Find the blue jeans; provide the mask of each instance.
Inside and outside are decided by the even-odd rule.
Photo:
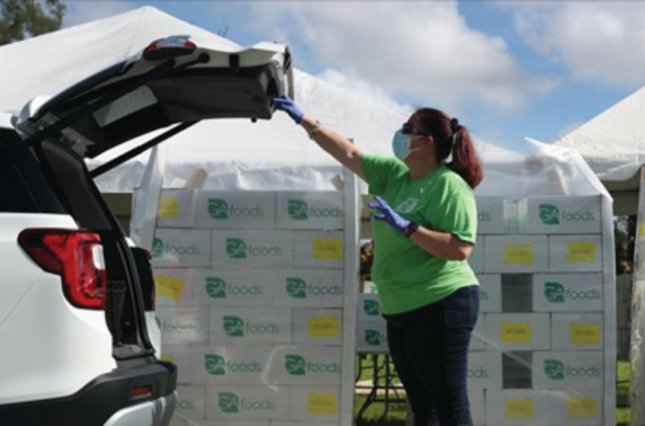
[[[398,375],[406,391],[407,398],[414,416],[414,426],[438,425],[445,426],[472,426],[467,390],[467,370],[468,350],[471,334],[476,322],[479,311],[479,287],[475,285],[458,289],[444,299],[423,307],[405,313],[386,315],[388,344],[390,354]]]

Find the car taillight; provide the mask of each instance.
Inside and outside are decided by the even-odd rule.
[[[41,229],[25,229],[18,235],[18,242],[23,249],[31,258],[37,264],[45,271],[59,275],[62,279],[64,293],[68,301],[73,305],[80,308],[99,310],[105,308],[106,276],[102,245],[98,234],[91,232],[79,230],[53,229],[39,228]]]
[[[156,40],[149,44],[145,49],[143,53],[143,57],[148,60],[153,60],[164,59],[192,54],[197,48],[196,44],[189,40],[189,36],[185,35],[176,35]]]

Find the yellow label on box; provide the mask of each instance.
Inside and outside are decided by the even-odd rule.
[[[583,345],[600,344],[601,338],[600,326],[598,324],[590,323],[578,323],[570,325],[570,340],[572,344],[577,345]]]
[[[527,419],[531,419],[535,418],[535,402],[530,399],[507,399],[505,405],[505,418],[514,420]]]
[[[500,328],[501,341],[504,343],[529,343],[531,340],[531,324],[528,322],[502,322]]]
[[[520,264],[524,265],[529,264],[535,264],[535,247],[531,244],[506,244],[504,247],[504,264]]]
[[[183,293],[184,283],[182,280],[175,278],[161,275],[157,275],[155,278],[155,285],[156,293],[161,296],[177,300],[180,299]]]
[[[331,394],[323,393],[310,393],[308,396],[307,410],[309,414],[337,414],[337,399],[336,394],[330,393]]]
[[[167,355],[161,355],[161,360],[163,361],[170,362],[174,362],[173,358],[171,356]]]
[[[165,218],[172,218],[177,217],[178,211],[178,199],[175,197],[169,197],[161,197],[159,202],[158,217]]]
[[[339,321],[338,317],[329,316],[331,317],[316,317],[310,318],[308,324],[308,328],[309,336],[313,338],[324,338],[335,337],[339,336],[340,332]]]
[[[639,224],[638,235],[640,237],[641,237],[645,236],[645,224]]]
[[[567,410],[569,418],[594,418],[598,416],[598,403],[597,399],[589,397],[570,397],[567,401]]]
[[[571,242],[567,244],[567,263],[592,263],[596,261],[596,242]]]
[[[313,240],[312,247],[312,254],[315,259],[342,260],[343,256],[343,243],[342,239],[338,238],[329,239],[321,238],[317,238]]]

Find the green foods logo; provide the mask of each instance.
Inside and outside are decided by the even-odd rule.
[[[235,259],[246,259],[252,257],[273,257],[282,256],[283,252],[281,247],[277,245],[257,245],[247,244],[244,240],[237,238],[226,238],[226,250],[229,257]]]
[[[226,362],[222,356],[216,355],[207,354],[205,357],[205,363],[204,365],[207,372],[212,375],[226,375]]]
[[[223,413],[239,413],[239,409],[240,401],[237,395],[233,393],[225,392],[218,392],[218,404]]]
[[[304,357],[297,355],[291,355],[287,354],[285,357],[285,368],[289,375],[306,375],[306,362]]]
[[[578,367],[567,365],[559,359],[545,359],[544,364],[544,372],[547,377],[552,380],[559,381],[565,380],[567,378],[601,378],[600,368],[596,366],[578,366]]]
[[[220,220],[225,220],[231,218],[239,217],[246,218],[246,217],[257,218],[266,216],[264,210],[261,206],[247,207],[238,206],[231,203],[230,205],[224,200],[222,199],[208,198],[208,213],[213,219]]]
[[[264,293],[262,287],[256,284],[252,285],[236,285],[230,284],[221,278],[217,277],[206,277],[206,290],[208,295],[212,298],[225,298],[229,295],[236,296],[262,296]]]
[[[563,303],[567,301],[575,301],[579,300],[582,301],[601,300],[601,294],[598,289],[584,289],[577,290],[569,288],[565,288],[560,282],[544,282],[544,294],[548,301],[552,303]]]
[[[297,277],[286,277],[286,291],[290,297],[298,299],[304,299],[310,296],[339,296],[343,294],[343,287],[339,285],[322,285],[308,284],[304,279]]]
[[[254,400],[243,398],[239,398],[235,393],[229,392],[218,392],[218,405],[222,412],[227,413],[239,413],[243,410],[250,411],[260,411],[275,410],[276,408],[275,402],[268,398],[261,400]]]
[[[288,204],[287,211],[290,218],[296,220],[301,220],[305,221],[310,219],[319,218],[343,218],[343,212],[340,208],[334,207],[335,208],[319,207],[312,205],[310,207],[306,201],[295,199],[289,199]]]
[[[206,354],[204,358],[204,366],[207,372],[212,375],[225,375],[229,372],[238,373],[259,373],[262,371],[262,367],[261,363],[256,361],[248,362],[238,362],[230,360],[227,361],[224,357],[216,354]]]
[[[195,244],[185,245],[172,245],[169,243],[165,243],[160,237],[156,237],[153,239],[152,254],[152,258],[157,258],[161,257],[165,254],[177,255],[182,256],[198,256],[200,253],[199,247]]]
[[[366,343],[369,345],[380,345],[382,341],[381,335],[379,331],[371,329],[367,329],[364,334]]]
[[[488,222],[492,220],[492,218],[490,212],[486,211],[478,211],[477,218],[478,216],[478,222]]]
[[[223,279],[216,277],[206,277],[206,290],[209,296],[213,298],[226,298],[227,294],[226,290],[227,288],[227,283]]]
[[[588,222],[595,221],[595,216],[593,212],[589,210],[581,211],[565,211],[564,209],[560,209],[556,206],[551,204],[539,204],[539,217],[542,222],[547,225],[559,225],[569,222]]]
[[[152,256],[152,257],[157,258],[162,256],[163,254],[163,250],[164,244],[163,242],[160,238],[156,237],[153,239]]]
[[[368,299],[363,301],[363,307],[365,314],[372,316],[376,316],[380,314],[380,307],[378,302],[374,300],[370,300]]]
[[[285,368],[288,374],[292,375],[301,376],[309,374],[338,374],[341,370],[340,364],[337,362],[324,363],[308,362],[302,355],[288,354],[285,357]]]
[[[242,318],[235,316],[223,316],[223,329],[227,336],[234,337],[242,337],[250,335],[278,335],[280,332],[280,327],[278,324],[270,322],[266,323],[255,323],[247,321],[245,322]]]
[[[307,284],[303,279],[299,278],[286,278],[286,289],[289,296],[293,298],[302,299],[307,297]]]

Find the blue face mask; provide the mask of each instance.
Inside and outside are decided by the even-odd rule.
[[[402,161],[408,156],[412,153],[419,149],[410,149],[411,139],[411,134],[404,134],[402,130],[397,130],[394,135],[392,141],[392,148],[395,156]]]

